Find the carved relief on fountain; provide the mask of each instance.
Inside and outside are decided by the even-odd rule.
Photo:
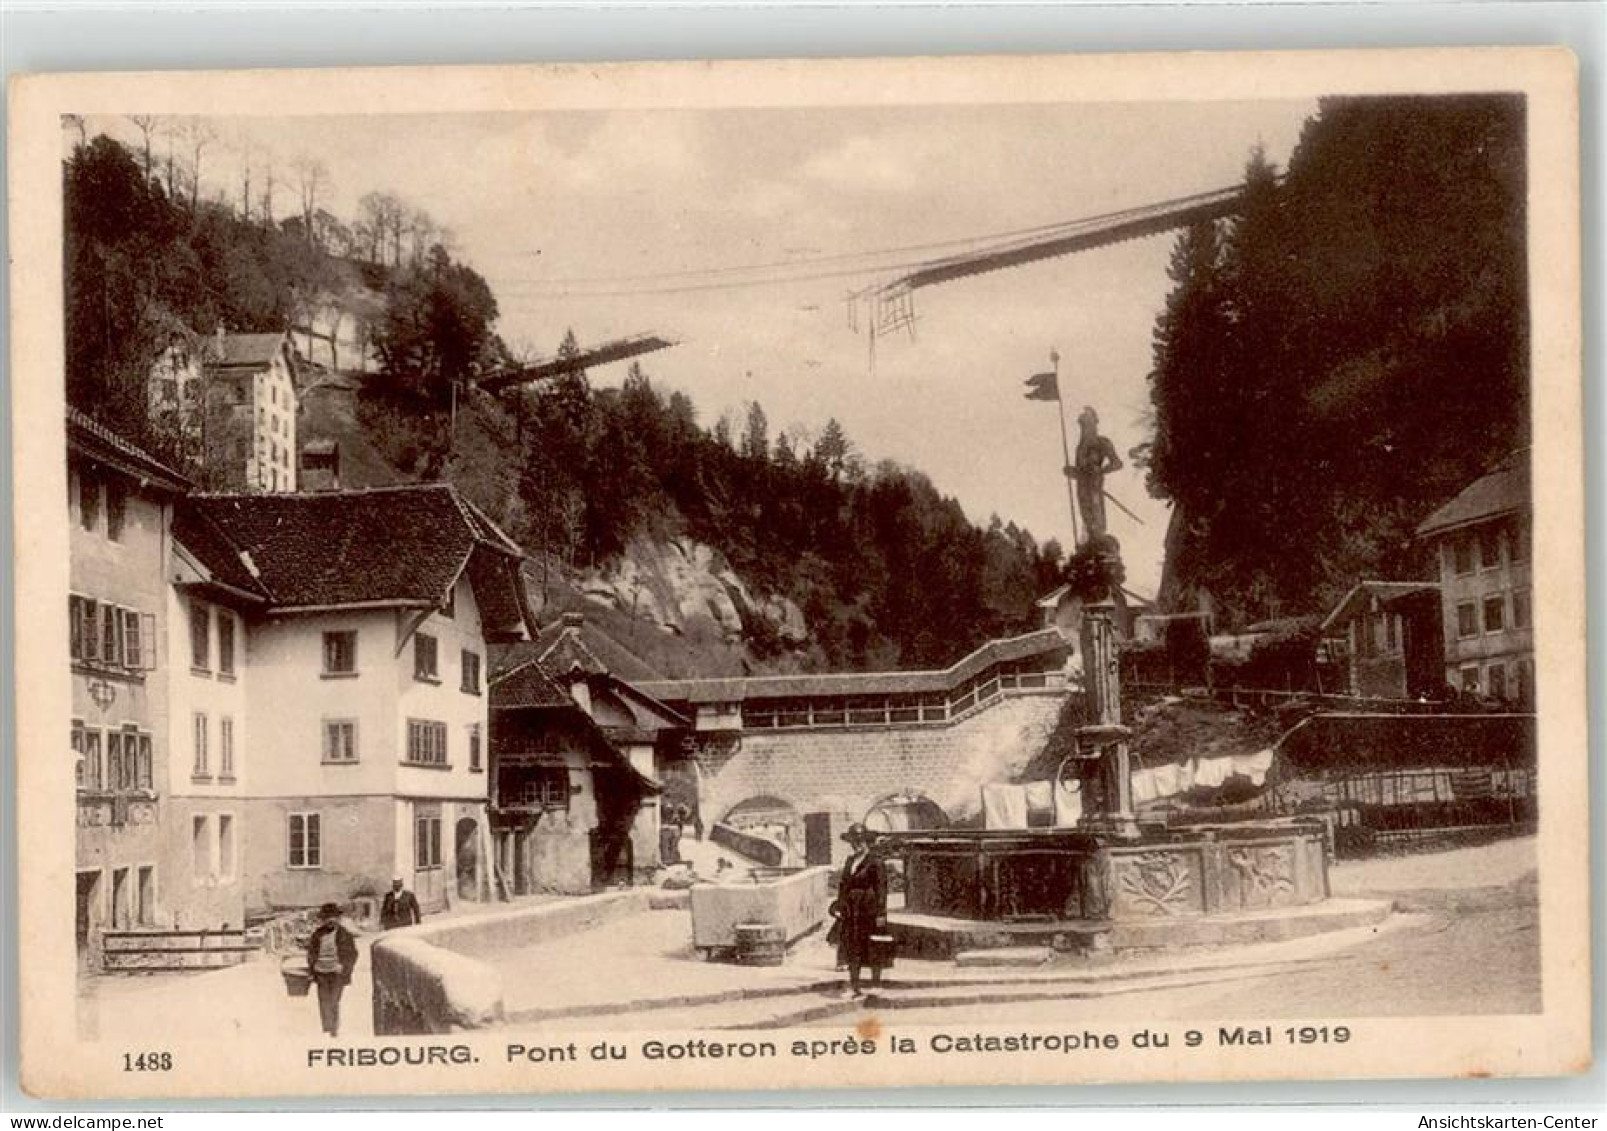
[[[1203,879],[1197,854],[1170,850],[1116,854],[1113,859],[1116,919],[1169,917],[1197,915],[1204,913]]]

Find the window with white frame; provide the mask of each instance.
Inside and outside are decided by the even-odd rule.
[[[219,675],[225,677],[233,677],[235,673],[235,623],[233,614],[225,609],[219,608],[217,612],[218,670]]]
[[[419,765],[447,766],[447,728],[445,723],[437,721],[410,719],[408,725],[407,763]]]
[[[205,778],[210,776],[209,752],[208,746],[209,732],[208,718],[205,712],[194,712],[192,718],[192,747],[193,755],[192,776],[196,778]]]
[[[1517,629],[1526,629],[1531,627],[1531,598],[1529,589],[1515,589],[1512,594],[1512,628]]]
[[[287,864],[291,869],[315,869],[321,867],[321,815],[316,812],[298,812],[287,815],[287,839],[288,843]]]
[[[1465,602],[1457,605],[1456,610],[1458,636],[1462,638],[1471,637],[1478,634],[1478,609],[1472,602]]]
[[[442,868],[441,835],[442,817],[437,813],[421,813],[415,817],[415,868],[419,870]]]
[[[327,763],[354,763],[358,761],[357,734],[357,722],[352,719],[326,719],[323,723],[323,760]]]
[[[479,723],[468,724],[468,756],[470,772],[483,772],[482,760],[481,727]]]
[[[1496,594],[1488,596],[1483,599],[1483,623],[1485,633],[1502,632],[1505,627],[1505,600],[1504,595]]]
[[[205,603],[192,598],[189,604],[189,621],[192,670],[199,672],[209,672],[211,663],[210,652],[210,609]]]
[[[433,683],[439,681],[438,662],[438,643],[435,637],[424,633],[417,633],[414,639],[414,679]]]
[[[466,693],[479,695],[481,691],[481,658],[479,654],[471,650],[465,649],[461,651],[461,690]]]
[[[357,633],[350,630],[323,632],[323,674],[327,676],[338,676],[355,675],[357,671]]]
[[[219,778],[232,781],[235,777],[234,744],[234,719],[230,716],[221,716],[219,726]]]

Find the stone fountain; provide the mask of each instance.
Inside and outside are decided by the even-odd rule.
[[[1263,941],[1374,921],[1388,913],[1387,905],[1323,907],[1329,896],[1327,837],[1322,821],[1294,818],[1176,826],[1142,824],[1135,811],[1131,781],[1130,730],[1123,724],[1115,627],[1119,581],[1098,580],[1086,587],[1081,634],[1087,721],[1076,733],[1076,749],[1068,764],[1081,795],[1082,814],[1075,827],[999,830],[951,829],[887,834],[879,847],[888,857],[902,861],[905,905],[888,919],[903,954],[934,958],[999,947],[1046,947],[1071,953]],[[1084,562],[1094,559],[1095,578],[1120,578],[1119,549],[1104,533],[1101,481],[1079,485],[1079,498],[1101,498],[1099,507],[1085,506]]]

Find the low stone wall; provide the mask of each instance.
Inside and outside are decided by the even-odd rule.
[[[488,959],[499,953],[537,945],[605,924],[647,908],[647,890],[632,890],[507,909],[486,914],[437,920],[383,934],[372,947],[373,1017],[375,1035],[436,1033],[493,1026],[502,1023],[504,1012],[502,979]]]
[[[441,1033],[500,1025],[504,1017],[503,991],[500,976],[487,963],[440,948],[421,938],[399,934],[376,943],[372,949],[373,1003],[373,1027],[376,1035]]]
[[[737,924],[762,923],[781,927],[788,944],[819,926],[826,917],[831,900],[832,869],[821,865],[760,882],[733,884],[701,884],[691,888],[691,910],[694,947],[704,950],[723,950],[735,946]]]

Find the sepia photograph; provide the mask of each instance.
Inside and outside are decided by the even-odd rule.
[[[31,202],[39,316],[15,341],[19,604],[55,642],[18,662],[43,690],[21,718],[24,914],[44,921],[51,954],[24,1003],[25,1078],[45,1094],[263,1094],[1580,1072],[1590,1064],[1583,643],[1566,623],[1583,612],[1574,71],[1564,52],[1366,54],[1280,57],[1167,60],[896,61],[448,73],[323,75],[107,76],[21,91],[12,114],[37,143],[17,181]]]

